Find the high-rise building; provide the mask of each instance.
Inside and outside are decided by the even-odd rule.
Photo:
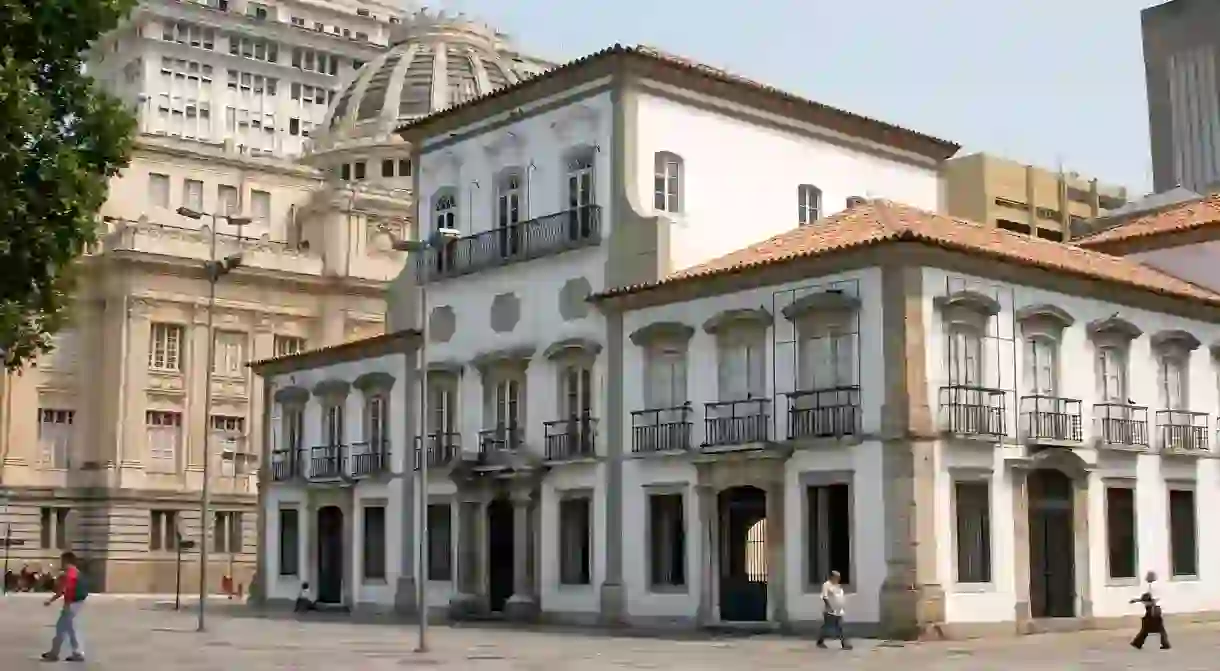
[[[1160,192],[1179,186],[1204,194],[1220,180],[1220,68],[1216,59],[1220,48],[1220,3],[1213,0],[1174,0],[1143,10],[1141,15],[1154,183],[1155,191]]]

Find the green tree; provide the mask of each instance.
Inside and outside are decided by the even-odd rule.
[[[128,164],[136,122],[120,101],[102,91],[85,71],[86,50],[99,36],[116,27],[137,0],[0,0],[0,271],[0,362],[8,369],[16,369],[50,348],[50,336],[61,326],[72,299],[74,262],[97,237],[97,212],[107,199],[109,178]]]

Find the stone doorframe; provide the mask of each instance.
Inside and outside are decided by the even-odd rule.
[[[697,477],[695,486],[701,527],[698,536],[701,547],[699,570],[700,591],[696,623],[702,627],[713,626],[719,623],[720,520],[718,498],[720,492],[736,486],[752,486],[763,490],[766,495],[767,597],[768,614],[767,621],[785,628],[788,624],[785,537],[786,462],[792,452],[790,448],[769,448],[758,451],[724,453],[699,459],[695,462]]]
[[[306,488],[304,511],[306,518],[306,563],[302,570],[303,581],[309,582],[314,599],[319,592],[318,557],[318,513],[323,508],[332,506],[339,508],[343,517],[342,538],[343,551],[342,556],[342,605],[354,609],[356,592],[355,588],[354,545],[358,538],[354,522],[354,489],[347,487],[328,486],[324,488]]]
[[[1093,467],[1071,449],[1048,448],[1029,457],[1010,461],[1010,468],[1013,509],[1014,535],[1015,620],[1018,633],[1032,633],[1030,555],[1029,498],[1028,477],[1031,472],[1042,469],[1056,470],[1068,476],[1072,480],[1073,534],[1075,539],[1074,556],[1074,574],[1076,594],[1076,621],[1088,621],[1093,615],[1089,528],[1089,493]],[[1067,620],[1072,618],[1055,618]]]

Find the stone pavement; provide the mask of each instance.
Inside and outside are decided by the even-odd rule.
[[[1220,667],[1216,659],[1220,628],[1192,627],[1175,630],[1174,651],[1160,651],[1153,645],[1139,652],[1126,645],[1127,632],[1095,632],[967,642],[916,644],[894,647],[861,640],[854,651],[817,650],[809,640],[765,636],[664,639],[553,631],[516,631],[497,626],[431,627],[431,652],[414,654],[415,627],[406,625],[353,624],[341,621],[302,621],[244,616],[231,609],[215,609],[206,634],[194,633],[194,613],[166,611],[133,601],[91,600],[81,620],[91,661],[71,668],[117,671],[148,667],[166,671],[302,671],[346,669],[365,671],[420,668],[483,671],[599,671],[630,669],[663,669],[671,671],[730,671],[773,669],[808,669],[823,659],[837,670],[890,671],[900,665],[903,671],[951,671],[1172,669],[1176,671],[1212,670]],[[49,643],[55,611],[30,598],[0,598],[0,670],[13,671],[47,668],[36,659]]]

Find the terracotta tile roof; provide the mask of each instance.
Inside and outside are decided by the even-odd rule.
[[[304,350],[299,352],[250,362],[246,365],[257,373],[267,369],[303,369],[367,356],[372,352],[388,353],[388,350],[420,337],[421,331],[408,329],[362,338],[315,349]]]
[[[1102,247],[1110,243],[1171,233],[1188,231],[1215,224],[1220,224],[1220,193],[1165,208],[1136,218],[1114,227],[1074,241],[1078,245],[1085,247]]]
[[[718,82],[744,89],[749,93],[766,95],[784,104],[794,105],[819,118],[819,123],[831,129],[892,146],[903,146],[917,153],[941,160],[951,157],[961,148],[958,144],[930,135],[806,99],[765,84],[710,66],[648,46],[615,45],[569,62],[524,80],[514,85],[506,86],[412,121],[400,128],[399,132],[422,129],[439,120],[453,116],[464,110],[484,104],[491,100],[507,98],[525,90],[536,87],[542,82],[549,81],[614,58],[637,58],[668,66]]]
[[[642,292],[658,287],[748,271],[767,265],[834,254],[889,242],[912,241],[976,255],[987,255],[1000,260],[1220,305],[1220,295],[1130,259],[1008,231],[922,210],[890,201],[872,200],[807,226],[801,226],[772,238],[705,263],[677,272],[656,283],[612,289],[597,296],[603,298]]]

